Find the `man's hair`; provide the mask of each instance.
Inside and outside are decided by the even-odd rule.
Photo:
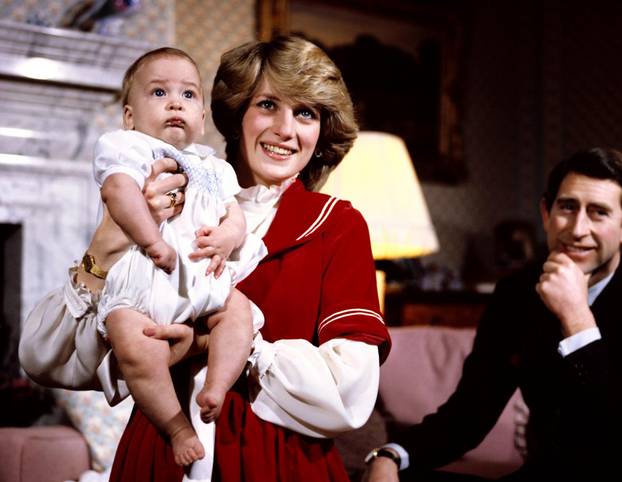
[[[161,57],[176,57],[184,59],[190,62],[195,68],[199,77],[201,93],[203,95],[201,77],[199,68],[193,58],[188,54],[182,50],[171,47],[162,47],[145,53],[137,59],[129,66],[124,75],[120,97],[122,106],[128,105],[129,99],[129,94],[137,73],[140,68],[141,67],[149,62]]]
[[[242,119],[253,96],[265,78],[274,90],[291,101],[302,103],[320,111],[321,128],[316,150],[321,156],[314,156],[298,176],[308,189],[317,189],[332,169],[338,165],[351,147],[357,134],[358,128],[354,115],[352,102],[340,71],[324,51],[314,44],[302,38],[293,36],[280,36],[269,42],[248,42],[223,54],[214,81],[211,97],[212,116],[216,127],[225,138],[226,144],[227,161],[235,167],[240,162],[239,155]]]
[[[558,193],[561,184],[567,175],[571,173],[579,174],[592,178],[604,180],[610,180],[615,182],[622,187],[622,153],[614,149],[606,148],[591,148],[593,149],[579,151],[557,164],[549,174],[546,191],[543,196],[547,210],[550,211]]]

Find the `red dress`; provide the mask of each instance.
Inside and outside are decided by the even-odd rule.
[[[264,312],[266,322],[261,332],[265,340],[271,342],[284,339],[305,339],[317,346],[333,338],[345,338],[379,346],[382,361],[388,353],[390,341],[385,325],[380,321],[374,266],[366,223],[350,203],[306,190],[297,180],[283,195],[275,217],[264,239],[269,253],[252,274],[237,286]],[[216,425],[215,466],[213,480],[227,482],[260,482],[293,481],[300,482],[347,481],[348,477],[332,439],[309,437],[260,419],[251,409],[246,380],[242,377],[228,394]],[[110,481],[163,482],[181,481],[184,470],[174,463],[170,446],[140,411],[136,410],[126,428],[116,454]]]

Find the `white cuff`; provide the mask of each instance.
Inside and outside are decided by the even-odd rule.
[[[252,352],[247,361],[250,363],[249,370],[257,372],[257,378],[261,379],[272,364],[276,354],[272,343],[264,341],[260,331],[257,331],[253,339],[252,346]]]
[[[581,331],[564,339],[559,343],[558,350],[559,354],[565,357],[579,349],[594,341],[601,339],[601,334],[598,327],[593,327]]]
[[[83,285],[78,285],[75,280],[77,265],[69,269],[69,278],[63,287],[63,291],[65,303],[70,314],[78,321],[87,314],[96,312],[97,305],[99,301],[99,294],[93,294]]]
[[[398,453],[400,458],[400,462],[399,471],[403,470],[409,467],[410,463],[409,462],[409,457],[408,453],[401,445],[394,443],[389,443],[382,446],[384,448],[388,448],[393,450]]]

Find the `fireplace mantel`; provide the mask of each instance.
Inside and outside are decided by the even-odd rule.
[[[46,293],[59,286],[67,279],[67,270],[75,260],[80,258],[88,243],[95,227],[98,202],[98,191],[91,177],[91,167],[88,163],[0,154],[0,223],[20,226],[22,230],[20,308],[19,319],[15,323],[22,321],[35,305]],[[5,273],[5,279],[16,279],[9,273]]]
[[[0,101],[3,106],[3,115],[0,121],[0,153],[64,160],[90,161],[95,140],[105,131],[119,126],[120,109],[113,107],[125,70],[135,58],[150,49],[150,45],[143,42],[55,28],[42,27],[4,20],[0,20]]]
[[[150,48],[149,44],[129,39],[105,36],[64,29],[43,27],[0,19],[0,76],[23,80],[45,81],[70,85],[90,89],[98,89],[115,92],[119,89],[124,71],[136,58]]]

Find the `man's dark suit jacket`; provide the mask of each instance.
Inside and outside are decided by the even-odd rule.
[[[433,414],[429,415],[419,424],[408,428],[394,440],[409,451],[412,470],[434,468],[454,460],[467,451],[477,446],[494,425],[515,389],[519,387],[530,412],[528,435],[528,457],[521,473],[544,476],[549,480],[602,480],[598,474],[611,470],[619,474],[622,464],[622,284],[622,268],[618,270],[591,307],[603,339],[588,344],[564,358],[557,351],[562,337],[559,320],[545,307],[535,289],[541,270],[541,264],[528,268],[499,282],[479,324],[472,352],[465,360],[462,377],[454,394]]]

